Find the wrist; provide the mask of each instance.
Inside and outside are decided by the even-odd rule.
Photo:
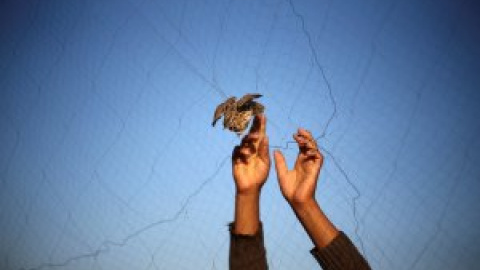
[[[241,192],[237,191],[235,195],[235,199],[237,204],[258,204],[260,200],[260,190],[251,190],[247,191],[243,191]]]
[[[315,209],[319,209],[320,208],[317,202],[314,198],[307,198],[309,199],[301,200],[293,200],[290,202],[289,203],[292,208],[296,213],[301,212],[309,212]]]
[[[247,197],[259,197],[261,192],[261,186],[253,186],[255,187],[244,188],[240,188],[236,187],[236,196]]]

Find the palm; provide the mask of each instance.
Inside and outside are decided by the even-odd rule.
[[[294,169],[287,172],[287,175],[280,180],[280,186],[283,192],[288,199],[293,200],[300,200],[304,198],[313,196],[315,191],[315,187],[316,179],[318,175],[318,168],[313,160],[306,160],[306,157],[300,153],[297,159]]]

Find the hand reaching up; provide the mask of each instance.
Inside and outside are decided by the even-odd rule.
[[[275,151],[274,156],[277,175],[281,191],[288,203],[293,206],[315,200],[315,191],[319,173],[323,163],[323,157],[319,151],[315,140],[310,132],[301,128],[293,136],[299,147],[299,153],[293,169],[289,171],[284,157],[280,151]]]
[[[243,139],[240,145],[235,147],[232,156],[233,176],[236,188],[235,205],[235,217],[234,221],[233,232],[237,234],[255,235],[259,230],[260,226],[260,192],[263,185],[266,181],[270,170],[270,160],[268,146],[268,138],[265,133],[266,119],[264,115],[257,115],[248,134]]]
[[[315,192],[320,170],[323,164],[323,158],[311,133],[306,130],[300,128],[297,133],[293,136],[299,147],[299,153],[294,166],[293,170],[288,170],[283,154],[279,151],[275,151],[274,157],[276,170],[281,192],[294,211],[297,217],[317,248],[323,248],[330,244],[339,232],[323,212],[315,199]]]
[[[259,192],[264,183],[265,183],[269,173],[270,168],[269,145],[268,138],[265,133],[266,125],[266,118],[263,114],[256,116],[249,132],[243,139],[240,145],[235,147],[232,157],[233,171],[233,176],[235,181],[237,193],[242,193]]]

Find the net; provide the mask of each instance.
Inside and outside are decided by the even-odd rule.
[[[271,150],[282,149],[291,167],[298,151],[290,136],[301,126],[312,131],[325,157],[316,197],[331,220],[350,237],[374,269],[475,269],[479,253],[480,232],[476,227],[480,219],[479,118],[479,53],[478,8],[473,1],[311,1],[282,0],[244,1],[149,1],[5,1],[1,2],[0,121],[0,225],[0,269],[228,269],[228,223],[233,219],[234,193],[230,155],[240,138],[211,124],[214,108],[228,97],[254,93],[264,94],[258,101],[265,105]],[[281,196],[273,167],[260,199],[269,269],[319,269],[318,264],[309,253],[312,243]]]

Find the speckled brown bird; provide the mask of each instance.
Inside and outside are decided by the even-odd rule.
[[[240,136],[247,127],[250,121],[255,115],[263,113],[264,109],[263,105],[253,100],[262,96],[261,94],[247,94],[237,101],[235,97],[230,97],[224,102],[217,106],[214,115],[212,126],[215,126],[216,122],[223,116],[224,118],[223,122],[224,128],[226,128]]]

